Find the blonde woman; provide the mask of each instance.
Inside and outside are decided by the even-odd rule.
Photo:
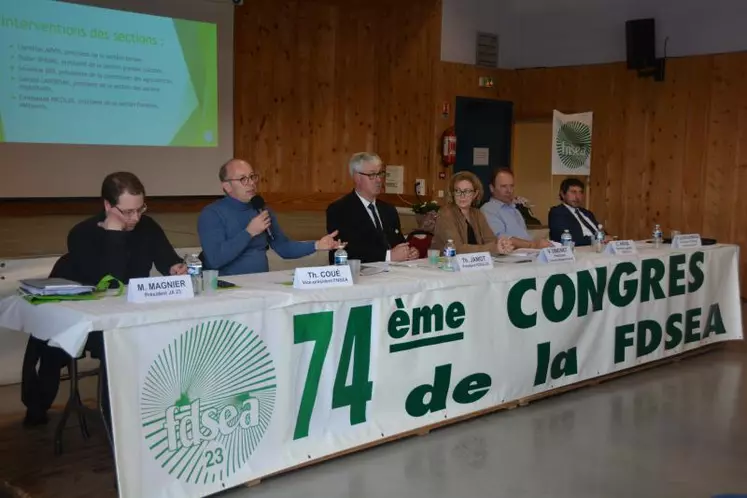
[[[449,239],[453,240],[457,253],[463,253],[486,252],[504,254],[510,253],[514,248],[509,238],[496,238],[484,215],[476,206],[483,197],[483,189],[482,184],[478,177],[470,172],[459,172],[452,177],[449,184],[450,199],[448,204],[440,209],[431,246],[441,250]]]

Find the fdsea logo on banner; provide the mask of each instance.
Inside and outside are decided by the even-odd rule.
[[[141,389],[140,404],[143,432],[147,445],[158,464],[171,475],[184,483],[205,484],[221,482],[239,470],[249,460],[264,436],[272,417],[277,391],[275,368],[269,351],[259,335],[242,324],[228,320],[216,320],[203,323],[184,332],[159,354],[150,366]]]

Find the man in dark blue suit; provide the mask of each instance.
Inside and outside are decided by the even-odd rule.
[[[576,178],[568,178],[561,183],[560,194],[561,204],[550,209],[548,217],[549,233],[549,239],[560,243],[563,232],[567,229],[571,235],[576,246],[588,246],[599,229],[599,223],[592,212],[583,208],[584,200],[584,184]],[[610,236],[605,236],[605,242],[612,240]]]

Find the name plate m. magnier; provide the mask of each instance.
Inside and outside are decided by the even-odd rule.
[[[190,275],[179,275],[177,276],[166,276],[145,278],[131,279],[128,286],[128,302],[136,303],[157,302],[180,300],[190,299],[194,297],[194,292]]]

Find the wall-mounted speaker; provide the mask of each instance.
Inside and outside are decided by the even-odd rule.
[[[656,66],[656,44],[655,19],[646,19],[630,20],[626,22],[627,69],[635,69],[639,70],[653,68]]]

